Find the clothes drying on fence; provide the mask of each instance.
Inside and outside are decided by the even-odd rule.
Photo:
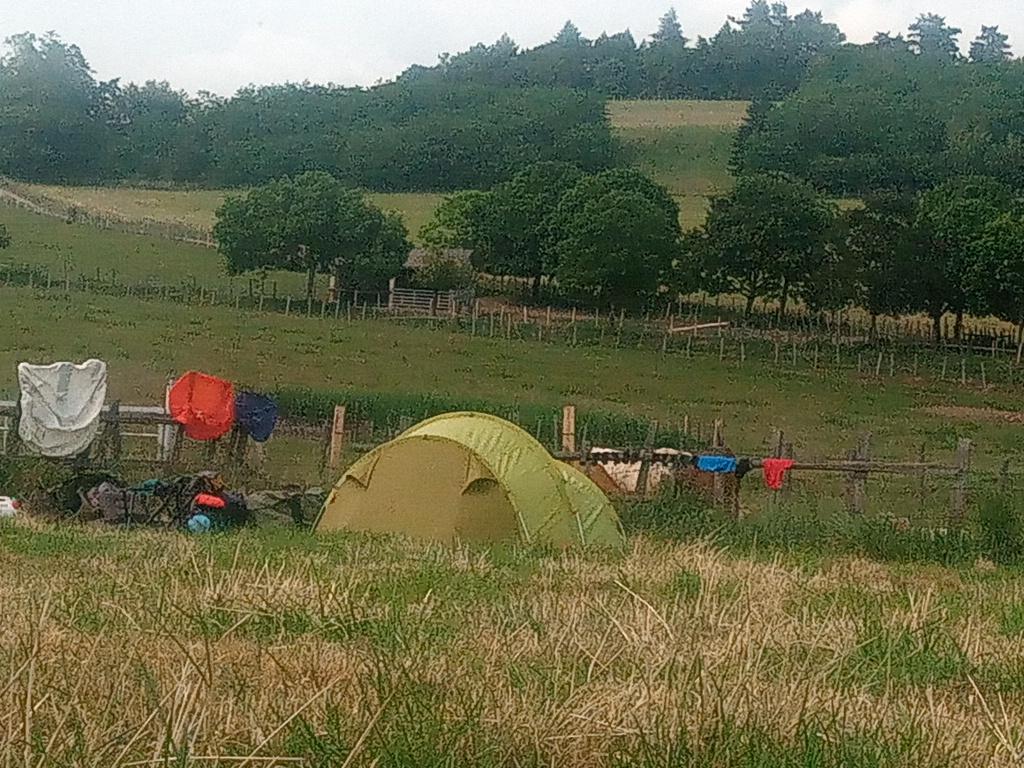
[[[773,490],[779,490],[783,487],[783,483],[786,475],[796,462],[792,459],[772,458],[765,458],[762,463],[764,478],[766,486]]]
[[[235,405],[235,415],[238,425],[256,442],[266,442],[270,437],[276,425],[278,416],[278,409],[276,403],[270,398],[264,395],[243,391],[236,394]]]
[[[65,457],[77,455],[88,449],[100,429],[100,417],[106,395],[107,381],[107,367],[103,361],[92,359],[79,365],[63,362],[43,366],[24,363],[18,365],[21,412],[19,424],[19,437],[30,450],[48,457]]]
[[[177,380],[172,386],[168,395],[168,405],[171,417],[184,428],[185,435],[192,439],[203,441],[216,440],[230,431],[235,422],[235,399],[233,385],[228,381],[196,371],[190,371]]]
[[[659,449],[654,452],[658,460],[652,461],[649,466],[646,488],[638,488],[641,465],[639,452],[634,456],[625,456],[624,452],[607,448],[595,447],[590,449],[590,456],[596,466],[601,468],[616,486],[615,492],[626,493],[647,493],[655,490],[673,476],[672,464],[674,460],[687,458],[685,454],[673,449]]]
[[[736,472],[737,468],[737,458],[729,456],[702,455],[697,458],[697,469],[701,471],[719,474],[732,474]]]
[[[737,460],[737,466],[735,472],[737,479],[742,480],[752,469],[752,461],[748,458],[744,457]]]

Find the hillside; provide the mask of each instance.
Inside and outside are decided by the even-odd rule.
[[[624,145],[627,161],[635,164],[670,191],[680,205],[682,225],[687,228],[699,225],[704,219],[707,196],[728,190],[731,183],[728,167],[732,138],[746,111],[747,102],[666,101],[614,101],[609,104],[609,113],[614,131]],[[215,211],[227,192],[223,190],[177,190],[122,187],[76,187],[23,185],[31,194],[54,201],[63,206],[74,206],[97,216],[112,216],[133,220],[150,220],[201,228],[212,227]],[[414,241],[444,195],[436,193],[371,193],[371,198],[383,208],[401,212]]]

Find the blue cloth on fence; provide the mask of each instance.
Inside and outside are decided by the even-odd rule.
[[[735,473],[737,468],[737,458],[728,456],[703,455],[698,457],[697,462],[697,469],[706,472],[728,474]]]
[[[264,442],[269,439],[277,423],[278,411],[276,403],[267,396],[250,392],[243,391],[236,394],[235,410],[236,422],[255,442]]]

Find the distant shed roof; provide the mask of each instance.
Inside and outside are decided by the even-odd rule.
[[[438,251],[422,248],[416,248],[411,251],[405,263],[405,269],[421,269],[433,263],[453,261],[462,264],[471,264],[473,251],[469,249],[443,249]]]

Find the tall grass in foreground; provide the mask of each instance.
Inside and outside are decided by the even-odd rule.
[[[4,765],[179,766],[796,766],[1015,765],[1024,746],[1024,668],[1021,664],[1024,592],[1013,570],[884,565],[852,554],[795,562],[776,556],[741,557],[703,539],[677,542],[637,534],[626,553],[568,553],[512,548],[450,548],[359,536],[325,537],[275,529],[207,539],[143,532],[130,534],[28,525],[0,527],[0,614],[0,760]]]

